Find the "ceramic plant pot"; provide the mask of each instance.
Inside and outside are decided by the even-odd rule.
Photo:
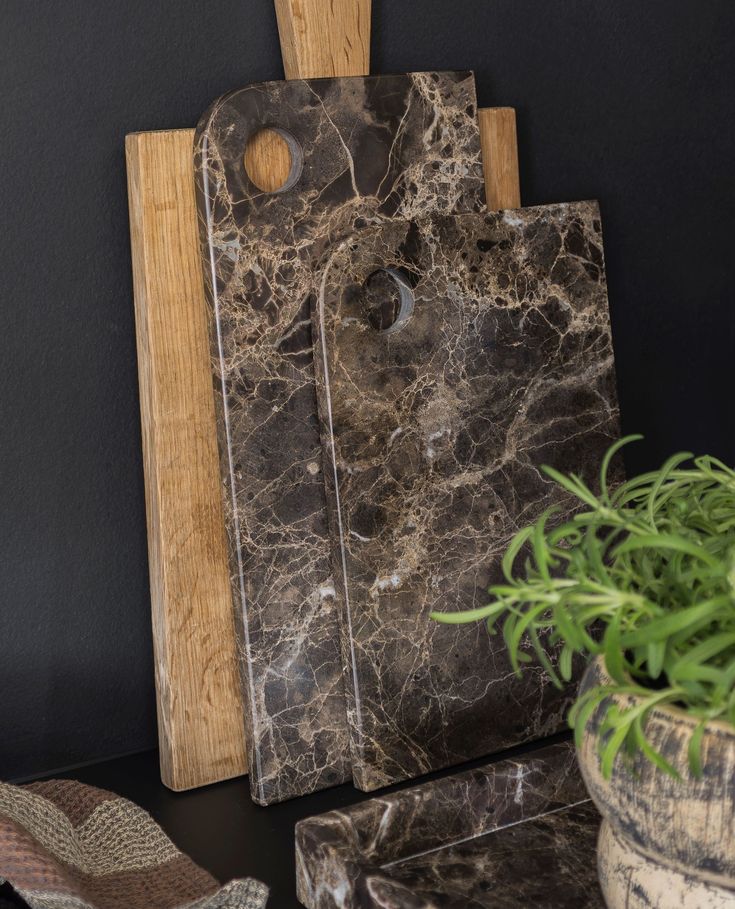
[[[665,707],[651,711],[645,730],[651,743],[682,776],[679,782],[638,754],[630,767],[619,754],[609,781],[603,778],[600,765],[599,744],[600,710],[589,721],[578,757],[585,783],[603,818],[598,845],[598,868],[601,885],[609,909],[735,909],[735,728],[724,722],[710,722],[705,731],[702,746],[703,776],[699,780],[688,771],[688,744],[697,722],[678,709]],[[600,657],[589,665],[582,683],[582,691],[610,681]],[[617,699],[622,708],[636,702],[632,696]]]

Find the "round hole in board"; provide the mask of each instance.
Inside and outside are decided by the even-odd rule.
[[[244,166],[248,177],[257,188],[266,193],[284,192],[294,186],[300,176],[303,164],[303,154],[299,143],[288,131],[275,127],[265,127],[254,133],[247,142],[244,154]]]
[[[414,309],[414,296],[413,291],[405,275],[398,268],[391,267],[377,269],[368,276],[363,286],[363,309],[368,323],[377,331],[384,334],[396,332],[406,324]]]

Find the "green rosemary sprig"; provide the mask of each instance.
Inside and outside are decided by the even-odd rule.
[[[641,437],[630,436],[611,446],[602,463],[597,494],[578,476],[546,468],[545,473],[582,505],[573,518],[555,526],[553,508],[513,537],[503,560],[504,583],[492,586],[490,604],[467,612],[431,614],[438,622],[455,623],[485,620],[492,634],[501,629],[516,673],[529,661],[528,644],[557,686],[571,679],[574,655],[603,656],[611,684],[588,690],[573,707],[569,717],[579,740],[592,713],[602,707],[602,770],[609,777],[617,753],[624,747],[627,754],[641,753],[672,776],[677,772],[645,739],[645,718],[656,705],[675,704],[697,720],[689,751],[690,770],[701,773],[700,743],[706,722],[715,718],[735,725],[735,472],[714,457],[677,453],[658,470],[639,475],[611,490],[607,480],[610,462],[622,446]],[[623,709],[609,699],[612,694],[637,696],[633,706]],[[546,651],[549,645],[560,646],[558,664],[553,666]]]

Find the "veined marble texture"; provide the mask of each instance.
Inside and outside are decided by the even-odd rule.
[[[299,822],[296,826],[297,893],[300,900],[308,909],[515,909],[519,907],[595,909],[604,905],[597,881],[595,853],[599,816],[589,800],[569,744],[541,747],[524,755],[378,797]]]
[[[256,802],[268,804],[343,782],[350,777],[350,758],[334,583],[331,574],[321,451],[314,384],[309,295],[312,290],[313,267],[325,251],[356,230],[395,217],[413,217],[421,213],[479,210],[484,200],[474,77],[466,72],[297,81],[250,86],[219,99],[200,122],[197,133],[196,173],[206,281],[211,308],[212,355],[233,595],[240,642],[251,791]],[[283,190],[265,194],[250,183],[242,159],[248,139],[264,126],[283,130],[290,144],[295,167]]]
[[[484,623],[448,626],[430,620],[430,611],[453,611],[487,604],[487,585],[501,579],[500,559],[512,535],[554,504],[569,514],[573,503],[539,469],[545,464],[576,472],[594,485],[602,455],[619,433],[613,353],[607,303],[599,210],[594,201],[484,214],[433,217],[369,228],[334,249],[324,267],[315,316],[318,386],[325,452],[332,465],[325,475],[331,512],[335,570],[345,603],[342,632],[355,785],[370,790],[553,733],[562,727],[574,690],[558,691],[535,663],[518,679],[511,670],[502,635],[489,636]]]

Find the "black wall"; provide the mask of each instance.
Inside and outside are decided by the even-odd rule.
[[[0,86],[4,127],[0,147],[0,563],[0,778],[18,777],[155,745],[155,714],[123,138],[130,131],[192,126],[213,97],[247,82],[283,78],[272,0],[130,0],[116,5],[90,0],[5,0],[0,6]],[[624,429],[645,432],[647,441],[629,454],[630,469],[647,467],[677,448],[707,450],[735,463],[732,397],[735,180],[735,6],[731,0],[374,0],[373,72],[472,67],[476,71],[480,104],[517,107],[523,200],[527,204],[597,197],[602,205]]]

